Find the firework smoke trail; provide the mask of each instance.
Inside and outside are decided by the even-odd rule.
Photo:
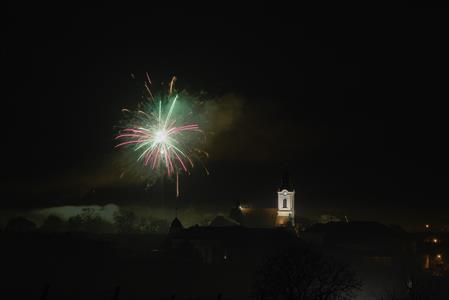
[[[177,79],[176,76],[173,76],[169,86],[169,95],[172,95],[174,83],[175,83]]]
[[[150,77],[146,74],[148,85],[145,81],[145,88],[151,100],[144,110],[139,110],[130,121],[128,126],[123,128],[115,138],[121,142],[115,147],[130,147],[137,155],[137,161],[150,168],[155,172],[169,177],[176,176],[176,192],[179,197],[179,172],[190,173],[189,169],[194,167],[193,159],[198,156],[206,153],[196,148],[195,141],[195,137],[202,132],[198,124],[184,121],[186,114],[181,114],[176,111],[176,106],[179,96],[178,94],[173,96],[173,87],[176,77],[173,77],[170,83],[168,97],[153,97],[148,84],[151,84]],[[123,112],[131,112],[124,108]]]

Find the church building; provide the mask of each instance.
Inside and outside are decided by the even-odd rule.
[[[284,175],[277,191],[272,194],[272,206],[267,208],[250,208],[237,203],[228,216],[219,215],[206,226],[193,226],[185,229],[176,217],[172,224],[166,246],[170,249],[191,253],[185,249],[195,249],[203,263],[227,263],[232,261],[241,264],[253,263],[258,264],[266,258],[266,256],[279,250],[283,246],[296,241],[297,237],[295,225],[295,192],[291,187],[288,175]],[[282,227],[288,230],[277,230]]]
[[[273,206],[268,208],[252,208],[240,205],[239,202],[231,211],[230,218],[238,222],[243,226],[253,228],[291,227],[295,227],[295,192],[291,185],[288,174],[284,174],[277,192],[273,198]]]
[[[291,187],[288,175],[283,175],[282,183],[277,193],[278,199],[277,204],[278,204],[276,220],[275,225],[278,226],[295,226],[294,219],[295,221],[295,192]]]

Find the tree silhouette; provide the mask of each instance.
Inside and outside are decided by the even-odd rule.
[[[164,233],[162,234],[168,233],[170,225],[169,224],[166,220],[162,219],[158,219],[151,222],[151,231],[155,233]]]
[[[135,214],[131,211],[127,210],[121,210],[115,213],[114,214],[114,223],[119,233],[129,233],[134,232],[136,231],[137,223],[137,218]]]
[[[30,232],[35,230],[36,228],[36,224],[29,220],[23,217],[17,217],[12,219],[10,219],[5,228],[5,232]]]
[[[349,270],[347,266],[338,262],[331,258],[326,257],[310,248],[303,245],[299,245],[289,247],[277,255],[268,259],[258,272],[253,287],[253,299],[268,300],[274,299],[279,300],[343,300],[350,299],[354,296],[354,292],[361,287],[361,283],[355,278],[355,274]]]
[[[80,215],[76,215],[69,218],[67,222],[67,227],[69,231],[82,231],[84,230],[83,225],[83,220],[81,216]]]
[[[111,232],[113,228],[111,224],[100,217],[98,213],[94,209],[90,208],[83,208],[81,214],[79,214],[69,218],[67,222],[67,227],[68,231],[94,232],[98,233],[99,232]]]
[[[44,221],[40,228],[41,231],[46,232],[59,232],[64,231],[66,227],[65,223],[62,219],[57,216],[53,215],[49,215]]]

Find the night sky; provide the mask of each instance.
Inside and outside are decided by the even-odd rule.
[[[9,8],[3,52],[6,94],[2,97],[2,198],[0,210],[25,210],[63,205],[106,204],[160,206],[161,187],[157,184],[147,191],[141,183],[119,182],[113,138],[123,107],[134,108],[139,101],[145,71],[149,72],[155,82],[166,82],[175,74],[178,78],[177,87],[197,93],[204,91],[225,109],[223,113],[229,118],[206,147],[212,157],[206,162],[212,174],[206,177],[198,168],[190,177],[181,178],[181,199],[175,199],[173,182],[165,183],[166,206],[227,211],[237,200],[256,207],[274,206],[282,172],[289,171],[296,193],[297,215],[312,217],[328,213],[360,220],[376,220],[410,227],[425,223],[446,223],[449,219],[448,191],[447,10],[420,7],[404,2],[388,9],[372,7],[343,7],[321,10],[297,7],[233,6],[225,3],[209,7],[140,6],[106,5],[82,8],[63,4],[16,5]]]

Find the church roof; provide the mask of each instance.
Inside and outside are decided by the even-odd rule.
[[[245,208],[241,210],[243,215],[242,218],[242,225],[247,227],[258,228],[270,228],[275,227],[276,218],[277,214],[277,208]]]
[[[278,228],[248,228],[240,226],[217,227],[201,226],[193,226],[186,229],[177,236],[177,238],[181,238],[189,240],[217,240],[238,242],[238,244],[242,244],[253,242],[257,240],[264,242],[268,240],[275,241],[281,239],[288,239],[295,240],[296,236],[289,231]]]
[[[239,226],[240,224],[236,221],[230,218],[223,216],[220,215],[213,219],[209,225],[211,227],[222,227],[235,226]]]
[[[358,221],[353,221],[351,222],[332,222],[325,224],[316,224],[309,228],[306,232],[318,233],[322,234],[329,239],[342,241],[345,240],[356,240],[361,241],[368,240],[372,241],[377,239],[394,238],[404,236],[404,232],[399,230],[396,228],[376,222]]]
[[[300,234],[303,239],[311,241],[315,240],[328,245],[335,245],[343,248],[347,251],[353,251],[350,253],[362,253],[366,256],[390,256],[398,254],[401,249],[405,249],[402,244],[408,242],[408,236],[405,232],[394,227],[375,222],[355,221],[350,222],[332,222],[324,224],[316,224]]]

